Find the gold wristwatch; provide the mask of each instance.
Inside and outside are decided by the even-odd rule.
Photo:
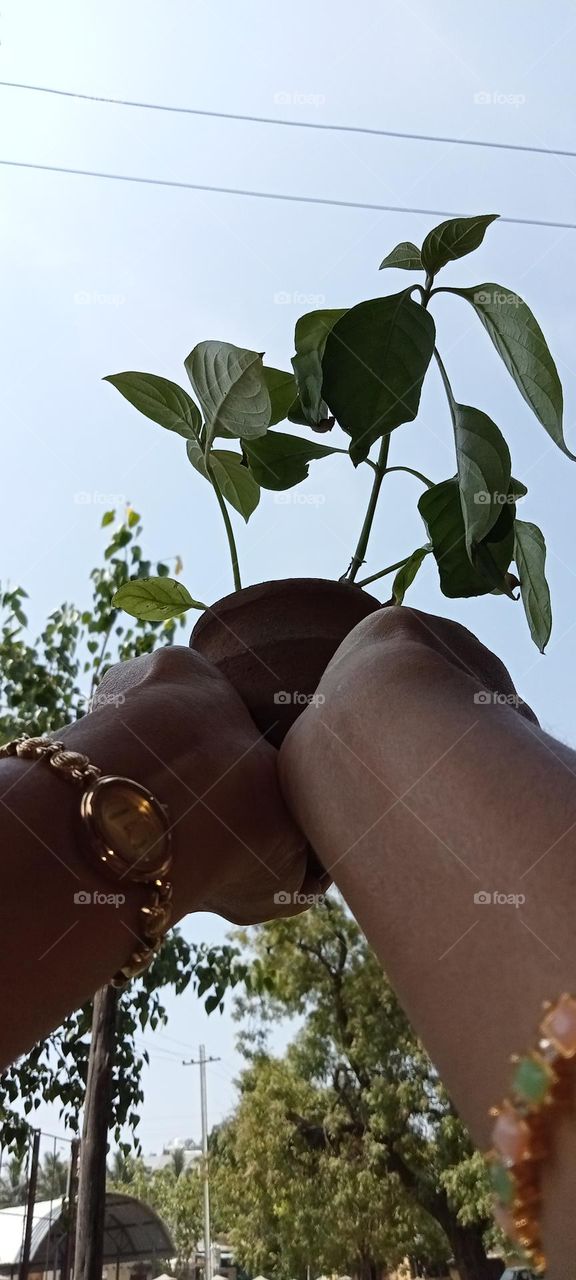
[[[59,775],[80,788],[80,820],[83,831],[83,846],[101,871],[118,882],[138,883],[150,886],[150,901],[140,908],[139,919],[138,945],[127,962],[111,979],[112,986],[121,986],[145,971],[160,948],[170,923],[172,887],[168,878],[173,862],[167,809],[143,785],[124,777],[104,774],[84,754],[67,749],[65,743],[47,738],[23,736],[0,747],[0,757],[15,757],[28,760],[45,760]]]

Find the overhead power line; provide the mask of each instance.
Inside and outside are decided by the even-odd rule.
[[[87,177],[218,194],[303,204],[358,209],[379,212],[396,212],[448,218],[467,216],[460,211],[455,211],[373,203],[325,197],[300,195],[221,186],[142,176],[111,173],[54,165],[4,159],[0,158],[0,165],[14,168]],[[501,216],[498,221],[510,224],[569,230],[576,230],[576,223],[509,216]]]
[[[576,151],[570,150],[494,141],[396,131],[363,126],[334,124],[310,121],[284,120],[274,117],[244,114],[107,97],[37,85],[1,80],[0,86],[86,101],[133,108],[248,123],[331,132],[347,133],[403,140],[476,147],[544,155],[576,158]]]

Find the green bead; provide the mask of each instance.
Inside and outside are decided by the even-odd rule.
[[[520,1100],[530,1104],[537,1104],[543,1101],[552,1086],[553,1077],[546,1063],[537,1057],[528,1056],[521,1059],[517,1067],[513,1081],[513,1088],[516,1095]]]
[[[493,1192],[501,1204],[505,1207],[509,1207],[512,1202],[514,1194],[514,1183],[510,1174],[500,1162],[494,1161],[490,1165],[490,1176]]]

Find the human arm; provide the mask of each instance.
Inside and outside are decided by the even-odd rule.
[[[146,786],[168,809],[173,845],[173,924],[191,910],[215,911],[240,924],[277,915],[274,893],[280,888],[301,889],[307,873],[307,848],[286,810],[278,788],[275,751],[263,741],[238,696],[216,669],[188,648],[173,647],[110,669],[99,688],[96,711],[55,734],[68,749],[83,752],[105,773],[123,775]],[[110,979],[137,946],[138,914],[148,892],[144,886],[110,881],[90,855],[79,819],[79,792],[42,761],[0,760],[0,838],[2,847],[0,1028],[4,1064],[25,1050]],[[93,900],[95,893],[125,897],[117,906]],[[79,890],[91,894],[91,904],[73,901]]]
[[[367,935],[472,1134],[481,1147],[489,1145],[488,1109],[508,1092],[511,1055],[533,1045],[542,1000],[576,988],[573,906],[576,883],[576,757],[569,749],[548,737],[518,700],[509,676],[500,663],[463,628],[407,609],[390,608],[364,621],[344,642],[321,681],[316,698],[291,731],[280,753],[281,782],[291,809]],[[557,1125],[555,1150],[545,1169],[544,1215],[552,1276],[565,1278],[576,1249],[576,1232],[570,1206],[576,1166],[576,1113],[567,1109]],[[475,893],[515,895],[518,903],[474,902]],[[497,696],[478,702],[481,689]]]

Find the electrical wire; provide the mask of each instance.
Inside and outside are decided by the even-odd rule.
[[[262,191],[131,175],[94,171],[69,167],[3,159],[0,158],[0,166],[86,177],[218,194],[311,205],[358,209],[379,212],[395,212],[452,218],[465,216],[460,212],[404,206],[380,204],[331,198]],[[499,221],[503,223],[568,230],[576,230],[576,223],[508,216],[500,216]]]
[[[423,134],[382,129],[363,126],[334,124],[325,122],[286,120],[271,117],[178,106],[102,96],[25,83],[1,80],[0,86],[87,101],[140,109],[241,122],[320,131],[358,134],[404,140],[477,147],[551,156],[576,158],[576,152],[571,150],[448,136]]]

